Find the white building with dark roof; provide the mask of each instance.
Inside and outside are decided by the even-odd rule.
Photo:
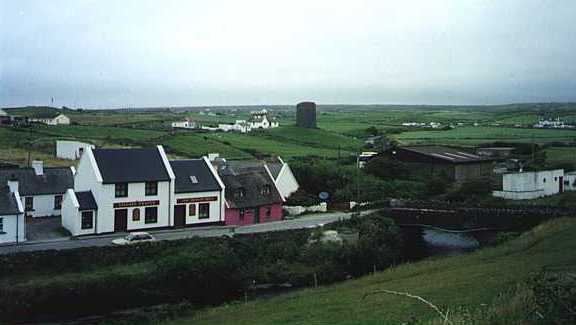
[[[252,111],[249,119],[248,120],[249,125],[251,129],[262,129],[275,128],[279,126],[279,124],[277,120],[271,116],[269,112],[265,109],[259,111]]]
[[[56,112],[40,112],[30,117],[29,120],[31,122],[40,123],[52,126],[61,125],[69,125],[71,121],[69,117],[63,114]]]
[[[26,240],[25,233],[25,224],[24,211],[18,191],[18,181],[14,180],[11,180],[6,183],[0,185],[0,245],[5,244],[18,243]]]
[[[36,217],[57,216],[61,215],[61,207],[63,196],[67,189],[73,186],[73,177],[74,169],[71,167],[61,167],[45,168],[42,161],[32,161],[32,168],[22,168],[0,169],[0,186],[7,184],[8,181],[13,180],[19,182],[19,194],[27,216]]]
[[[150,149],[87,149],[80,160],[74,180],[74,187],[68,190],[64,198],[62,221],[63,226],[71,232],[73,236],[117,232],[123,232],[159,228],[191,226],[201,224],[210,224],[223,223],[223,193],[224,187],[213,168],[206,159],[169,161],[162,146]]]

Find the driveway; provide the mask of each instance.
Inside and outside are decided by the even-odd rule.
[[[196,237],[218,237],[226,235],[255,233],[307,228],[320,226],[341,220],[349,219],[352,213],[340,212],[333,213],[312,214],[302,216],[296,219],[265,223],[238,227],[230,226],[218,226],[199,228],[188,228],[182,229],[150,231],[158,240],[175,240]],[[112,239],[121,237],[125,234],[115,233],[117,234],[99,235],[71,239],[68,237],[62,237],[39,241],[29,241],[18,245],[4,246],[0,247],[0,254],[5,254],[17,252],[21,252],[47,250],[53,249],[58,250],[97,246],[110,246]],[[361,215],[367,215],[375,210],[364,211]]]
[[[36,218],[28,217],[26,220],[26,237],[28,241],[41,241],[46,240],[59,239],[69,237],[66,230],[62,227],[61,222],[61,217],[50,217]]]

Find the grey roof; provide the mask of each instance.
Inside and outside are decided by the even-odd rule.
[[[402,149],[414,152],[431,157],[447,161],[453,163],[465,163],[474,162],[491,161],[492,159],[487,158],[458,149],[449,147],[437,146],[415,146],[411,147],[403,147],[399,148]]]
[[[220,191],[221,187],[209,168],[204,159],[192,159],[190,160],[175,160],[169,161],[175,175],[175,193],[181,193],[202,192],[209,191]],[[193,175],[196,179],[198,183],[194,183],[191,178]]]
[[[217,169],[227,168],[229,171],[240,172],[244,170],[259,170],[265,166],[267,166],[274,179],[276,180],[282,168],[283,164],[277,159],[273,161],[251,160],[235,160],[225,161],[221,159],[217,159],[213,163]]]
[[[36,175],[34,169],[30,168],[4,169],[0,169],[0,186],[6,185],[9,179],[15,178],[19,183],[19,189],[18,191],[21,196],[57,194],[62,194],[69,188],[73,188],[74,182],[72,172],[69,167],[59,167],[55,168],[43,168],[43,175]]]
[[[63,113],[61,113],[55,110],[42,110],[44,111],[40,111],[33,113],[30,117],[32,118],[43,119],[47,118],[52,119]]]
[[[20,213],[16,199],[13,193],[10,192],[9,187],[5,185],[0,187],[0,216],[7,215],[12,215]]]
[[[129,149],[94,149],[93,153],[97,164],[103,179],[103,183],[108,184],[112,183],[156,181],[168,181],[170,178],[161,156],[157,148],[131,148]]]
[[[97,210],[98,208],[96,201],[93,196],[92,192],[90,191],[84,191],[80,192],[75,192],[79,205],[79,209],[80,211],[85,210]]]
[[[226,199],[231,208],[250,208],[277,203],[283,202],[282,198],[275,185],[273,180],[268,172],[262,167],[259,168],[247,169],[236,171],[226,168],[219,170],[220,176],[226,187],[225,192]],[[266,195],[262,194],[262,190],[265,186],[270,186],[270,194]],[[241,188],[245,194],[242,198],[238,194]]]

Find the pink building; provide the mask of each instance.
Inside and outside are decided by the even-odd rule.
[[[224,163],[217,165],[218,172],[225,186],[225,225],[245,225],[282,220],[282,205],[284,201],[276,186],[269,169],[265,166],[252,166],[249,168],[233,168]]]

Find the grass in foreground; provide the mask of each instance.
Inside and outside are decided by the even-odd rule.
[[[409,293],[424,297],[444,310],[450,309],[450,318],[454,324],[531,324],[525,319],[534,319],[534,313],[531,292],[525,285],[526,281],[545,267],[576,268],[576,239],[573,235],[576,230],[576,219],[558,219],[542,225],[516,239],[497,247],[489,248],[467,255],[422,261],[418,263],[402,265],[367,277],[317,289],[307,289],[269,299],[254,300],[247,304],[235,303],[205,310],[192,316],[162,323],[164,325],[207,324],[369,324],[399,324],[403,323],[444,324],[442,320],[435,311],[421,303],[409,298],[390,295],[377,295],[362,299],[363,295],[374,290],[386,289]]]

